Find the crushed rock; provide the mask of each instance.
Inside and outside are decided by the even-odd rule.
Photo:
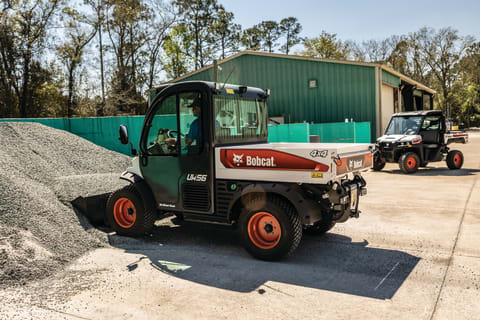
[[[78,215],[73,209],[70,202],[77,197],[110,192],[122,187],[125,183],[117,177],[130,163],[131,159],[127,156],[105,149],[73,134],[35,123],[0,123],[0,124],[0,288],[22,284],[53,275],[75,258],[94,248],[105,246],[108,242],[105,234],[91,227],[85,217]]]

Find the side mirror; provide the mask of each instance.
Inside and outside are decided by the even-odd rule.
[[[120,125],[119,132],[119,139],[121,142],[121,143],[125,145],[129,143],[128,133],[128,129],[127,126],[123,125]]]

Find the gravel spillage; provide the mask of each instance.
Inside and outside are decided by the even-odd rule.
[[[69,262],[92,248],[101,247],[107,243],[105,235],[93,228],[84,228],[88,223],[85,218],[78,216],[69,203],[78,196],[86,196],[113,191],[126,184],[117,177],[130,163],[130,158],[126,156],[103,148],[73,134],[34,123],[0,123],[0,287],[22,284],[32,280],[44,278],[54,274]]]

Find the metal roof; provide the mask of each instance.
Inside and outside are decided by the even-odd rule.
[[[294,55],[289,55],[274,53],[270,53],[254,51],[249,51],[247,50],[218,61],[218,65],[237,58],[243,55],[265,56],[270,57],[284,58],[296,60],[311,61],[315,61],[328,63],[343,64],[361,66],[366,66],[377,67],[382,69],[398,77],[402,80],[414,86],[419,89],[432,94],[436,94],[436,91],[398,72],[384,64],[366,62],[362,62],[342,60],[327,59],[310,57]],[[172,80],[166,83],[177,82],[196,74],[209,69],[213,67],[213,64],[211,64],[199,69]],[[148,91],[155,89],[154,87]]]
[[[393,114],[392,116],[418,116],[437,115],[441,115],[443,114],[441,110],[422,110],[418,111],[413,111],[398,113]]]

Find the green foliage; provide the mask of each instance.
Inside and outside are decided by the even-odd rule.
[[[63,95],[62,91],[64,82],[60,75],[60,71],[51,65],[46,70],[42,67],[39,61],[32,62],[31,92],[27,106],[27,117],[35,118],[54,117],[63,117],[67,116],[66,103],[67,97]]]
[[[302,30],[302,27],[297,18],[293,17],[287,17],[289,18],[282,19],[279,26],[281,34],[285,37],[285,44],[281,46],[281,51],[288,55],[292,47],[298,44],[302,41],[302,38],[299,36]]]
[[[270,21],[262,21],[258,26],[259,31],[262,36],[262,46],[264,50],[269,52],[273,52],[274,48],[278,45],[276,42],[280,37],[281,33],[280,28],[277,22],[269,20]]]
[[[174,79],[187,73],[188,69],[188,56],[184,53],[189,51],[188,49],[193,45],[193,41],[188,32],[186,32],[186,28],[182,23],[173,28],[166,38],[163,44],[164,53],[164,70],[167,74],[168,78]]]
[[[292,48],[303,42],[302,55],[330,59],[351,59],[388,65],[402,73],[436,90],[435,107],[444,109],[454,119],[469,125],[480,125],[480,42],[475,43],[471,37],[464,37],[452,28],[433,29],[425,27],[409,34],[359,42],[340,40],[336,34],[323,31],[318,37],[307,39],[301,37],[302,26],[294,16],[275,21],[271,20],[262,21],[242,31],[242,27],[234,22],[235,16],[215,0],[2,0],[0,6],[0,117],[116,115],[114,114],[142,114],[145,108],[145,91],[159,82],[176,78],[212,63],[214,59],[224,58],[243,49],[291,54]]]
[[[210,31],[214,20],[215,15],[219,8],[216,0],[175,0],[174,3],[178,8],[178,12],[182,17],[186,32],[191,33],[193,44],[193,57],[195,70],[203,67],[208,63],[212,61],[215,49],[215,40]]]
[[[41,113],[41,110],[35,110],[42,107],[33,105],[35,89],[35,77],[42,75],[38,73],[46,71],[36,65],[42,57],[47,37],[47,31],[60,4],[60,0],[39,0],[35,1],[23,0],[16,1],[3,1],[0,16],[1,21],[0,30],[0,53],[3,63],[0,72],[2,91],[7,95],[3,105],[11,110],[5,110],[1,113],[11,116],[27,117],[31,114]]]
[[[304,43],[305,50],[300,53],[304,56],[307,56],[328,59],[332,59],[343,60],[347,59],[351,51],[351,50],[348,44],[341,41],[342,40],[337,39],[337,35],[333,33],[328,33],[324,31],[316,38],[306,39]]]
[[[234,14],[225,10],[220,4],[215,12],[215,16],[210,27],[215,42],[219,48],[221,55],[220,54],[221,59],[225,59],[227,54],[236,52],[239,48],[241,35],[241,25],[233,23],[234,18]]]
[[[247,51],[248,50],[259,51],[261,47],[262,43],[262,38],[263,36],[261,31],[257,26],[253,26],[253,27],[247,29],[242,33],[241,42]]]

